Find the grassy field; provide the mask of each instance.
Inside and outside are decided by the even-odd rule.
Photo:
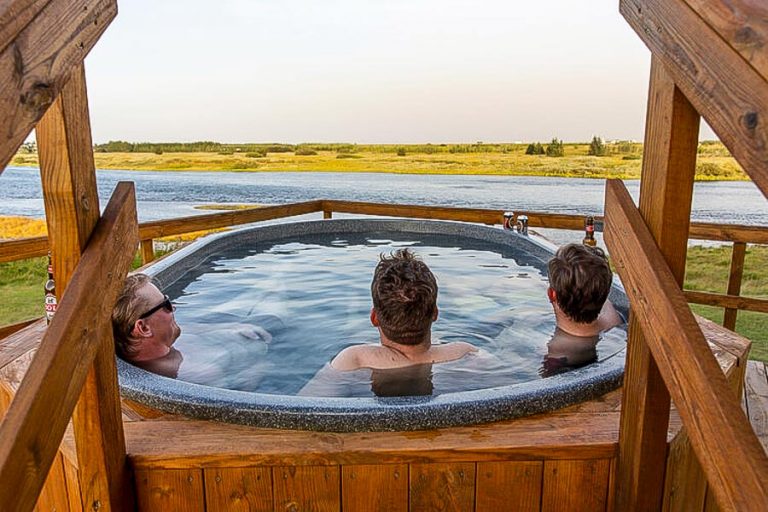
[[[4,305],[0,312],[0,326],[43,315],[43,284],[46,279],[47,258],[36,258],[29,260],[0,264],[0,294],[4,299]],[[686,289],[725,293],[727,284],[730,261],[730,247],[692,247],[689,251],[686,278]],[[764,272],[768,265],[768,246],[750,246],[747,251],[742,289],[742,294],[751,297],[768,298],[768,275]],[[738,316],[736,331],[754,341],[750,358],[768,361],[768,314],[741,311]],[[16,236],[33,236],[45,233],[45,225],[41,220],[4,218],[0,217],[0,238],[10,237],[4,228],[12,229]],[[707,318],[722,324],[723,310],[719,308],[693,305],[693,311]],[[190,235],[184,235],[184,240],[190,239]],[[135,266],[140,264],[136,259]]]
[[[225,171],[274,172],[280,171],[377,172],[419,174],[521,175],[567,177],[632,179],[640,176],[642,145],[635,143],[607,144],[607,156],[588,156],[589,145],[565,143],[565,157],[550,157],[542,155],[525,155],[527,144],[401,145],[359,145],[323,144],[290,146],[294,151],[268,152],[269,147],[258,151],[237,151],[238,148],[215,152],[95,152],[96,167],[100,169],[181,171]],[[746,176],[737,163],[720,143],[702,143],[699,148],[697,180],[745,180]],[[17,166],[38,166],[37,153],[18,153],[10,164]]]

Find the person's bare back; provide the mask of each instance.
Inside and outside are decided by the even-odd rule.
[[[361,368],[380,369],[387,369],[400,368],[412,365],[432,363],[441,363],[460,359],[470,353],[477,352],[477,348],[469,343],[463,342],[454,342],[442,344],[434,344],[410,346],[394,346],[393,342],[386,343],[383,339],[381,344],[368,344],[351,346],[341,351],[331,362],[331,367],[337,370],[345,371],[356,370]]]

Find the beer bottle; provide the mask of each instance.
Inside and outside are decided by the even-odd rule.
[[[587,216],[585,223],[585,236],[582,242],[585,245],[594,247],[598,244],[594,236],[594,218],[591,216]]]
[[[45,311],[47,322],[50,323],[57,309],[57,301],[51,256],[50,251],[48,254],[48,278],[44,285],[45,299]]]

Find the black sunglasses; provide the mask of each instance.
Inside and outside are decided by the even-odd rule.
[[[155,313],[161,309],[165,309],[169,313],[173,312],[175,308],[171,302],[170,298],[166,295],[164,295],[164,299],[161,303],[154,307],[149,310],[140,316],[139,319],[144,319],[150,316]]]

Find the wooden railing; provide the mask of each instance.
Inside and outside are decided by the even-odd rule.
[[[146,264],[154,259],[154,240],[166,236],[179,235],[196,231],[218,229],[262,221],[314,213],[323,212],[325,218],[331,218],[333,213],[340,213],[473,222],[493,225],[503,223],[504,210],[375,203],[329,200],[315,200],[304,202],[147,222],[139,225],[139,233],[142,261]],[[768,299],[752,298],[740,296],[742,277],[747,243],[768,244],[768,227],[709,223],[692,223],[690,233],[692,239],[732,242],[732,258],[726,294],[685,290],[685,296],[690,303],[721,307],[725,309],[724,326],[732,330],[736,328],[736,311],[743,310],[768,313]],[[43,256],[48,252],[48,238],[44,236],[0,242],[0,263]],[[584,216],[520,210],[514,212],[515,219],[520,215],[527,215],[530,227],[582,231],[584,227]],[[603,218],[598,216],[596,220],[596,229],[602,232]]]
[[[639,212],[623,184],[612,179],[606,186],[606,203],[607,225],[605,240],[628,295],[634,316],[640,325],[665,384],[679,412],[692,444],[719,505],[727,510],[762,511],[768,501],[768,458],[742,410],[738,399],[732,392],[688,306],[684,295]]]
[[[115,393],[111,397],[113,403],[101,404],[103,409],[113,408],[119,412],[119,397],[116,392],[116,377],[111,335],[111,311],[128,270],[138,241],[134,193],[132,184],[119,184],[96,228],[65,292],[56,315],[48,328],[37,352],[0,426],[0,507],[2,511],[30,510],[34,507],[88,374],[99,352],[106,352],[105,360],[111,361],[111,368],[104,369],[106,374],[97,376],[100,382],[114,382]],[[112,470],[125,472],[124,447],[105,447],[108,452],[122,453],[122,460],[116,460]],[[125,481],[114,474],[108,474],[109,482],[123,486]],[[116,490],[123,496],[131,496],[130,489]],[[110,503],[91,504],[95,510]]]

